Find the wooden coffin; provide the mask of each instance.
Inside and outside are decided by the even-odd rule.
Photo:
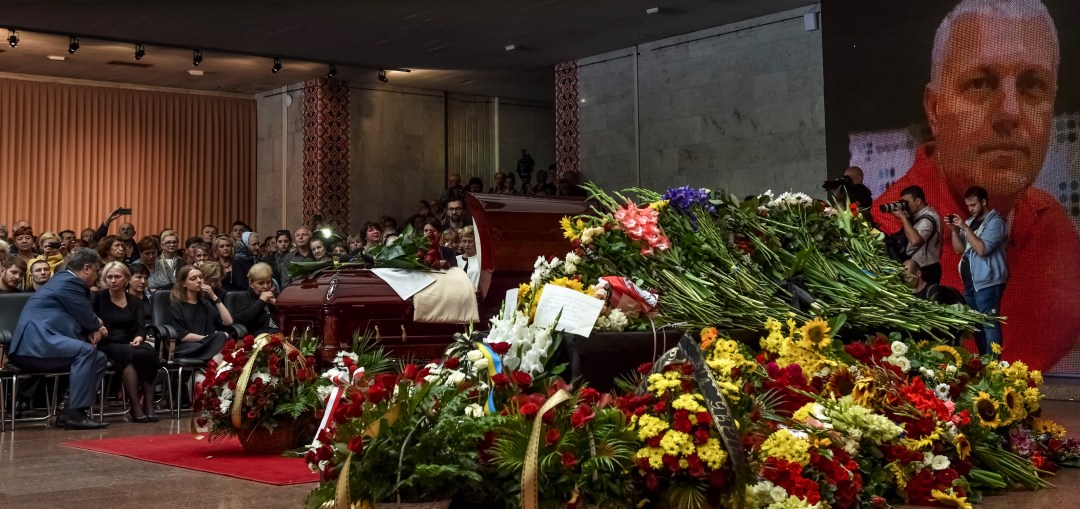
[[[403,300],[381,279],[368,269],[325,269],[294,281],[282,291],[277,300],[281,330],[298,334],[309,328],[320,340],[320,362],[329,362],[340,350],[349,348],[354,333],[377,332],[382,345],[395,354],[424,360],[439,357],[455,332],[463,332],[468,324],[437,324],[413,322],[412,300]],[[481,265],[481,274],[477,294],[481,321],[475,328],[486,329],[489,319],[498,313],[506,291],[528,281],[537,256],[563,256],[570,247],[559,226],[560,217],[578,215],[588,210],[589,204],[579,199],[534,198],[489,194],[468,194],[465,199],[476,229],[477,243]]]

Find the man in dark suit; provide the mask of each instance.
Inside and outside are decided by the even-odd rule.
[[[70,371],[69,399],[66,415],[58,417],[58,423],[67,429],[97,429],[107,427],[107,423],[94,421],[87,415],[105,371],[107,359],[104,353],[98,351],[95,346],[98,341],[107,335],[107,331],[91,307],[89,286],[96,280],[101,261],[97,251],[82,247],[72,255],[65,271],[59,272],[28,300],[22,312],[11,342],[9,359],[17,366],[32,372],[57,372]]]

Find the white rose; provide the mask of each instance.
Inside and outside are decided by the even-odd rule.
[[[893,355],[899,356],[903,356],[908,352],[908,348],[906,344],[900,341],[895,341],[891,344],[891,348]]]
[[[950,374],[955,374],[958,370],[958,369],[955,365],[949,364],[948,366],[947,364],[945,371]]]
[[[901,357],[896,360],[895,364],[904,372],[910,371],[911,367],[910,361],[905,357]]]
[[[581,257],[575,253],[571,251],[566,254],[565,259],[566,264],[576,264],[581,261]]]
[[[469,351],[466,355],[466,359],[474,362],[479,360],[484,359],[484,354],[478,349]]]
[[[773,500],[775,502],[780,502],[785,501],[788,495],[786,491],[783,487],[779,486],[773,486],[770,490],[769,495]]]
[[[932,459],[931,463],[931,467],[935,470],[944,470],[950,466],[950,460],[946,457],[942,455],[937,455]]]

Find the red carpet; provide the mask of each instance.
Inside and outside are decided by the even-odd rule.
[[[318,480],[318,475],[311,472],[303,459],[274,456],[251,456],[245,454],[236,438],[212,444],[205,440],[197,440],[189,434],[171,434],[167,435],[148,435],[103,439],[67,441],[60,445],[74,448],[122,456],[145,461],[276,485],[284,485],[314,482]]]

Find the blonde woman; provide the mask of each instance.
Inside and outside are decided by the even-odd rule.
[[[152,271],[148,284],[152,289],[170,288],[175,284],[176,274],[179,269],[182,265],[182,261],[179,255],[179,235],[173,230],[163,230],[160,235],[160,254]]]
[[[93,294],[91,300],[95,314],[100,318],[108,332],[107,336],[102,337],[97,346],[119,369],[125,393],[131,404],[131,415],[134,422],[146,423],[159,421],[154,409],[154,388],[159,367],[157,356],[154,347],[145,341],[145,309],[137,296],[128,293],[127,288],[131,280],[131,273],[124,263],[115,261],[106,264],[102,270],[105,289]]]
[[[248,273],[249,285],[249,290],[237,298],[237,302],[233,311],[237,322],[245,326],[249,333],[253,335],[278,332],[276,302],[276,294],[273,281],[273,268],[268,264],[261,262],[252,266]]]

